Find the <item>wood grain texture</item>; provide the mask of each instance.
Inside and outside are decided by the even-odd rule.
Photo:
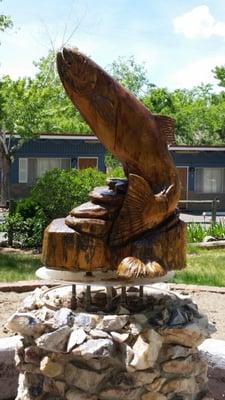
[[[43,261],[46,267],[76,271],[117,270],[118,278],[126,279],[142,277],[154,278],[164,275],[170,270],[184,268],[186,264],[186,226],[179,218],[176,209],[180,194],[180,184],[176,168],[168,152],[167,143],[174,135],[174,120],[169,117],[151,114],[134,96],[115,81],[93,61],[77,51],[65,49],[57,57],[58,72],[68,95],[102,143],[110,151],[122,162],[127,179],[108,179],[108,187],[95,188],[90,194],[90,202],[73,209],[65,219],[54,220],[45,231],[43,246]]]
[[[67,226],[64,219],[57,219],[52,222],[45,231],[44,237],[42,261],[47,267],[72,270],[76,271],[81,270],[96,270],[101,269],[106,271],[117,268],[124,258],[132,256],[137,258],[144,264],[155,262],[159,264],[165,271],[184,268],[186,264],[186,226],[181,220],[157,232],[148,231],[143,237],[133,241],[123,246],[113,247],[108,246],[107,240],[89,235],[85,234],[80,234],[73,229]]]

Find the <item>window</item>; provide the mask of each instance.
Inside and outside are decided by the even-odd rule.
[[[225,192],[225,168],[196,168],[195,181],[195,191],[203,193],[220,193]]]
[[[48,171],[55,168],[65,169],[69,169],[71,165],[71,162],[69,158],[19,158],[19,183],[27,183],[31,185],[35,183],[37,179]]]
[[[78,157],[78,169],[93,168],[99,169],[98,168],[98,157]]]

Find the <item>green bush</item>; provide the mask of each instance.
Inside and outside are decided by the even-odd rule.
[[[36,212],[37,204],[29,197],[27,198],[26,198],[19,200],[16,202],[15,211],[12,212],[18,214],[24,219],[31,218],[35,216]]]
[[[123,168],[120,166],[118,166],[112,169],[109,169],[108,173],[107,174],[108,177],[111,177],[124,178],[125,176]]]
[[[106,177],[103,173],[91,168],[79,171],[75,169],[69,170],[65,170],[55,169],[48,172],[38,180],[32,191],[31,196],[32,201],[42,209],[49,223],[54,218],[65,217],[72,208],[88,200],[88,193],[96,186],[101,186],[105,184]]]
[[[5,221],[2,227],[2,230],[7,232],[9,244],[16,244],[20,247],[25,248],[33,248],[31,247],[37,248],[41,246],[42,239],[44,230],[47,224],[46,217],[41,209],[36,208],[36,214],[32,217],[24,218],[21,214],[17,213],[8,216]]]
[[[106,175],[93,169],[89,168],[84,170],[65,170],[55,169],[48,172],[38,180],[31,193],[30,197],[18,201],[14,211],[10,213],[1,229],[7,232],[10,241],[19,243],[21,247],[40,247],[42,242],[43,232],[45,228],[53,219],[66,216],[72,208],[88,200],[88,193],[95,187],[105,185]]]

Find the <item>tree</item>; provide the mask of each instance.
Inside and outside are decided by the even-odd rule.
[[[27,141],[38,137],[40,133],[47,132],[68,132],[89,133],[90,129],[83,120],[79,113],[74,107],[68,98],[59,79],[55,66],[55,56],[53,52],[49,52],[48,56],[40,59],[36,64],[37,72],[34,79],[26,78],[13,80],[8,76],[1,79],[0,86],[0,138],[2,161],[1,200],[1,204],[6,204],[6,201],[10,199],[10,171],[15,152]],[[20,138],[15,139],[15,135],[20,136]],[[10,135],[5,134],[9,131]]]
[[[117,60],[113,61],[111,65],[107,68],[109,72],[116,80],[132,92],[137,96],[139,96],[149,89],[152,86],[149,81],[147,76],[147,72],[145,68],[144,64],[138,64],[135,60],[134,56],[127,58],[123,57],[119,57]]]
[[[220,86],[225,88],[225,65],[221,66],[216,66],[214,70],[212,72],[214,73],[214,77],[219,81],[218,84]]]
[[[2,32],[6,30],[8,28],[12,28],[13,24],[12,20],[10,16],[5,16],[7,15],[0,14],[0,31]],[[0,0],[1,1],[3,0]]]

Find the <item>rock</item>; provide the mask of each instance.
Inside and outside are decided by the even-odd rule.
[[[191,394],[195,392],[195,381],[193,378],[187,379],[179,379],[175,378],[177,379],[172,379],[167,381],[163,386],[160,391],[164,394],[176,393],[180,393]]]
[[[106,332],[100,329],[94,329],[90,331],[90,335],[94,338],[110,338],[110,335]]]
[[[132,375],[134,379],[135,383],[135,386],[141,386],[150,384],[159,376],[159,372],[157,371],[150,371],[144,370],[146,371],[135,371]]]
[[[167,378],[161,377],[156,378],[152,383],[151,383],[146,386],[147,389],[152,392],[159,392],[164,383],[165,383],[166,379]]]
[[[86,332],[89,332],[96,327],[96,326],[99,321],[99,316],[94,314],[82,313],[78,313],[75,315],[74,322],[74,326],[83,328]]]
[[[195,354],[195,355],[187,357],[186,359],[177,359],[169,361],[166,362],[162,364],[162,368],[164,372],[178,375],[190,375],[194,376],[201,373],[206,372],[207,365],[199,356],[199,354]]]
[[[113,388],[109,388],[100,392],[100,398],[103,400],[110,400],[114,399],[119,400],[123,400],[127,399],[132,400],[139,400],[143,390],[142,388],[129,389]]]
[[[61,309],[55,312],[54,319],[53,328],[56,329],[66,325],[72,327],[74,322],[74,315],[70,308],[62,307]]]
[[[78,390],[68,390],[66,394],[66,400],[98,400],[97,396],[93,395],[90,395],[82,392]]]
[[[125,333],[111,332],[111,335],[114,341],[120,343],[121,343],[125,342],[128,338],[129,337],[129,333]]]
[[[193,319],[193,314],[189,311],[188,313],[188,310],[182,310],[182,309],[177,307],[177,308],[172,310],[172,313],[169,319],[168,324],[170,327],[184,325],[192,321]]]
[[[162,345],[162,340],[161,336],[156,333],[153,329],[145,330],[145,336],[139,335],[133,347],[134,354],[134,358],[129,364],[136,369],[141,370],[153,367],[158,357],[159,352]]]
[[[136,336],[140,334],[144,329],[144,328],[140,323],[136,322],[131,322],[129,325],[129,329],[131,334],[134,336]]]
[[[142,313],[138,314],[134,314],[133,317],[135,321],[136,322],[140,324],[141,324],[144,328],[148,322],[148,320],[146,316]]]
[[[142,394],[141,400],[165,400],[168,398],[163,395],[159,393],[149,392],[151,393],[147,393],[143,395]]]
[[[67,352],[69,352],[76,346],[82,344],[85,340],[87,336],[87,335],[83,329],[82,328],[78,328],[73,330],[72,331],[69,338],[67,346]]]
[[[28,372],[34,374],[40,374],[40,370],[39,366],[34,365],[36,364],[29,363],[17,362],[16,360],[16,367],[19,372],[23,372],[27,373]]]
[[[40,367],[42,374],[48,377],[53,378],[63,374],[64,368],[64,367],[61,363],[52,361],[48,356],[46,356],[41,360]]]
[[[162,347],[161,353],[160,355],[163,360],[168,359],[185,358],[188,357],[190,355],[194,354],[197,350],[192,350],[194,349],[186,347],[179,345],[166,345]]]
[[[32,363],[39,366],[41,359],[40,349],[39,349],[35,346],[30,346],[26,348],[25,347],[24,354],[24,361],[27,363]]]
[[[106,315],[108,316],[104,316],[103,319],[100,324],[103,330],[110,332],[113,331],[121,331],[121,330],[127,323],[129,319],[129,316],[127,315]]]
[[[205,236],[202,241],[202,243],[206,243],[216,241],[217,239],[215,237],[211,236],[207,235],[209,236]]]
[[[119,305],[116,311],[117,316],[118,315],[122,315],[120,314],[125,315],[129,315],[130,313],[130,311],[126,308],[120,305]]]
[[[14,399],[16,397],[18,382],[18,372],[16,368],[14,360],[15,352],[16,348],[21,345],[21,338],[18,336],[11,336],[13,337],[0,338],[0,364],[1,368],[0,377],[0,400],[10,399]]]
[[[16,399],[17,400],[29,400],[33,399],[37,400],[42,399],[43,391],[43,384],[44,378],[42,375],[38,374],[27,373],[25,374],[20,374],[19,379],[18,393]]]
[[[150,325],[155,326],[163,326],[167,325],[170,318],[170,310],[162,305],[158,306],[156,305],[151,313],[150,312],[149,318],[148,320]]]
[[[41,288],[36,288],[33,293],[24,298],[20,306],[19,307],[19,311],[22,312],[31,311],[36,309],[39,308],[44,305],[42,298],[43,294],[43,292],[48,288],[45,287]]]
[[[105,381],[106,377],[111,373],[110,369],[104,372],[98,373],[97,372],[79,368],[70,363],[66,365],[65,372],[65,379],[67,384],[75,386],[79,389],[83,390],[84,392],[91,393],[96,393],[101,387],[102,382]]]
[[[206,339],[199,347],[200,353],[204,360],[206,360],[208,364],[208,385],[209,389],[212,393],[215,400],[221,400],[224,398],[225,390],[225,378],[224,380],[225,372],[225,340]]]
[[[36,343],[39,348],[49,351],[58,352],[66,352],[67,342],[69,336],[71,332],[71,328],[67,326],[63,326],[65,327],[60,328],[53,332],[44,334],[37,339],[36,338]]]
[[[123,364],[126,365],[128,371],[129,370],[131,369],[133,372],[133,368],[130,368],[130,364],[132,360],[134,357],[134,352],[130,346],[125,343],[121,345],[122,355],[123,360]]]
[[[43,384],[43,388],[44,392],[49,393],[53,395],[58,395],[63,397],[64,399],[65,393],[66,385],[64,382],[51,379],[45,376]]]
[[[130,333],[135,336],[139,335],[145,328],[148,322],[148,321],[147,317],[143,314],[134,314],[130,319],[131,321],[129,325]]]
[[[110,358],[104,359],[106,358],[94,358],[86,360],[83,357],[78,359],[76,356],[75,361],[75,362],[79,362],[79,366],[85,369],[85,368],[100,372],[101,371],[106,370],[106,369],[119,364],[117,360]]]
[[[103,358],[112,357],[113,355],[114,348],[113,341],[110,339],[90,339],[72,351],[73,355],[76,355],[84,357],[85,359],[89,359],[99,357],[105,357]]]
[[[201,344],[204,340],[204,339],[208,337],[208,329],[201,326],[199,320],[197,320],[198,322],[199,323],[195,322],[179,328],[159,328],[158,331],[164,338],[164,343],[178,344],[189,347],[196,347]]]
[[[10,329],[15,332],[22,334],[20,335],[34,336],[42,334],[45,331],[46,327],[44,323],[39,320],[33,313],[22,313],[16,312],[11,316],[6,325],[8,329]]]
[[[129,389],[135,387],[136,387],[135,384],[133,376],[133,374],[130,374],[126,372],[120,370],[116,370],[118,371],[114,374],[112,374],[112,376],[110,379],[110,387],[114,387],[113,388],[117,387],[121,389]],[[139,386],[141,386],[140,384]]]

